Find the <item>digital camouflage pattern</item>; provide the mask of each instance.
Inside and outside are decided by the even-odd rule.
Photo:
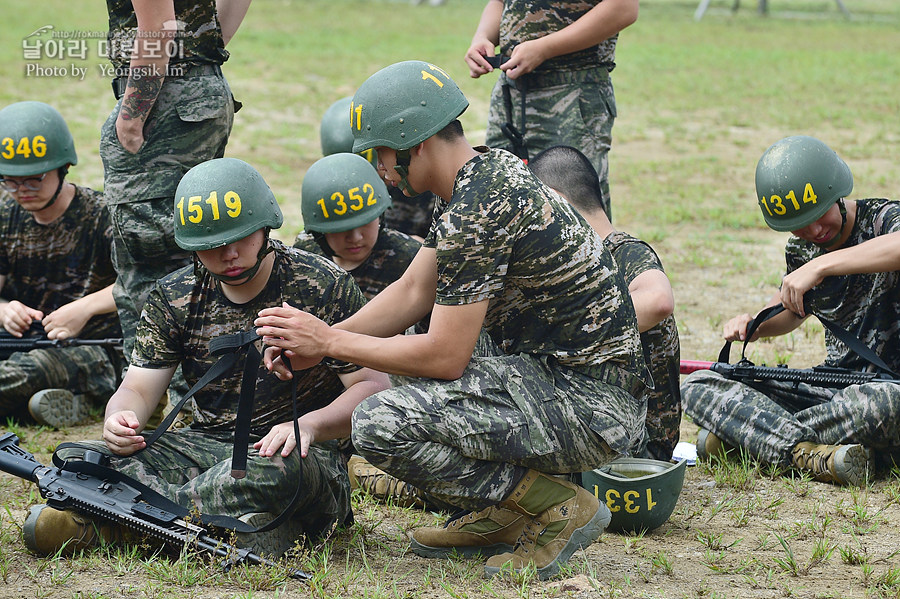
[[[553,356],[560,364],[572,367],[592,367],[611,361],[649,383],[634,314],[622,275],[607,248],[571,206],[548,188],[517,157],[503,150],[492,150],[467,161],[457,176],[452,202],[443,211],[424,245],[436,249],[438,267],[437,304],[458,305],[490,300],[484,327],[505,354],[527,353]]]
[[[349,272],[367,300],[370,300],[392,283],[401,277],[412,261],[421,246],[419,242],[403,233],[384,227],[379,231],[378,238],[368,258]],[[310,232],[304,231],[297,236],[293,247],[332,259],[316,241]]]
[[[433,221],[433,213],[437,198],[432,192],[425,192],[410,198],[404,195],[398,187],[389,186],[388,190],[391,196],[392,206],[384,213],[385,227],[409,235],[414,235],[424,239],[427,235]]]
[[[684,380],[681,389],[685,412],[700,426],[708,429],[727,442],[747,448],[752,455],[764,461],[788,464],[792,447],[803,440],[830,444],[855,443],[880,448],[900,445],[900,386],[892,383],[873,383],[834,390],[802,384],[796,390],[791,384],[768,381],[754,388],[707,371],[697,371]],[[872,349],[894,370],[900,369],[900,353],[896,342],[900,323],[900,272],[889,272],[829,277],[807,294],[807,309],[814,315],[822,314],[857,336]],[[881,199],[857,201],[856,221],[850,237],[841,248],[851,247],[877,236],[900,231],[900,203]],[[826,330],[827,365],[862,370],[868,365]],[[789,273],[823,252],[820,248],[792,236],[786,247],[787,268]],[[791,408],[794,398],[807,394],[829,402],[798,411]]]
[[[505,0],[500,23],[500,52],[504,55],[509,56],[513,48],[524,41],[539,38],[564,28],[573,23],[603,0]],[[552,58],[541,64],[535,72],[555,72],[561,70],[580,70],[596,66],[601,63],[614,63],[618,33],[599,44],[580,51]]]
[[[524,354],[473,358],[461,378],[455,380],[417,379],[366,398],[353,413],[352,430],[354,446],[367,460],[392,475],[423,490],[438,502],[476,511],[505,499],[529,468],[549,473],[572,473],[595,469],[619,456],[628,455],[644,440],[644,403],[628,393],[640,393],[640,384],[623,370],[608,363],[593,370],[592,374],[562,366],[549,356]]]
[[[144,128],[145,142],[136,155],[126,151],[118,141],[115,126],[121,103],[117,104],[101,130],[100,153],[104,167],[104,192],[114,226],[113,260],[119,276],[114,291],[125,343],[125,356],[130,357],[135,331],[142,307],[156,280],[190,263],[190,254],[177,246],[174,240],[173,205],[175,191],[182,176],[192,167],[204,161],[223,156],[233,122],[234,104],[227,82],[220,75],[211,74],[192,77],[167,78]]]
[[[443,503],[476,510],[504,499],[529,468],[559,474],[593,469],[640,446],[644,439],[645,402],[634,397],[648,380],[632,306],[623,279],[603,242],[565,202],[541,183],[519,159],[503,150],[494,150],[471,159],[458,173],[451,202],[440,202],[441,213],[424,245],[436,248],[438,278],[436,303],[452,306],[490,300],[484,328],[505,355],[474,356],[458,380],[413,379],[407,384],[370,396],[354,411],[352,428],[355,448],[370,461],[398,478],[426,490]]]
[[[203,268],[201,278],[195,276],[193,267],[186,267],[159,281],[147,302],[137,332],[132,364],[143,368],[162,369],[181,364],[186,382],[192,386],[218,359],[208,351],[209,341],[215,337],[254,329],[253,323],[260,310],[287,302],[329,323],[339,322],[349,317],[365,303],[365,299],[349,275],[325,258],[287,247],[277,240],[269,240],[276,257],[269,285],[255,298],[246,304],[236,305],[226,299],[215,280]],[[231,371],[196,394],[193,399],[194,409],[192,428],[205,431],[233,432],[244,363],[240,360]],[[324,407],[344,391],[344,387],[337,374],[353,372],[360,367],[334,361],[324,361],[315,367],[296,373],[300,414]],[[256,402],[251,422],[252,434],[265,435],[273,425],[291,420],[290,381],[282,381],[270,374],[260,360],[256,390]]]
[[[676,322],[673,315],[669,315],[655,326],[641,334],[641,340],[646,360],[654,381],[654,389],[648,389],[644,395],[647,400],[647,416],[646,420],[648,443],[645,456],[664,461],[669,461],[680,436],[681,408],[681,398],[679,386],[680,346]],[[610,250],[620,269],[627,285],[644,272],[651,270],[665,271],[657,254],[647,243],[623,232],[616,231],[607,236],[604,242]]]
[[[883,359],[892,370],[900,373],[900,353],[897,340],[900,336],[900,271],[878,273],[870,273],[827,278],[815,288],[806,294],[807,310],[814,315],[820,315],[837,323],[860,339]],[[856,222],[849,238],[839,249],[854,247],[872,238],[900,231],[900,202],[883,199],[856,200]],[[858,370],[864,370],[868,363],[851,351],[826,328],[825,334],[827,354],[825,364]],[[792,236],[786,247],[787,273],[791,272],[825,252],[820,247]]]
[[[0,295],[5,301],[16,300],[47,314],[66,304],[109,286],[116,278],[110,257],[111,226],[108,213],[100,193],[76,185],[73,200],[64,214],[50,225],[41,225],[8,194],[0,196],[0,229],[4,243],[0,245],[0,274],[6,277]],[[22,411],[32,394],[45,388],[63,388],[86,396],[95,403],[104,403],[116,388],[118,363],[103,347],[77,347],[40,349],[16,353],[0,363],[0,415]],[[116,314],[94,316],[79,335],[80,338],[113,338],[121,336]]]
[[[225,49],[217,17],[216,1],[212,0],[174,0],[174,4],[178,33],[174,41],[169,44],[170,65],[183,62],[220,64],[226,61],[229,55]],[[137,27],[137,21],[131,0],[107,0],[107,7],[109,16],[108,49],[109,58],[116,69],[126,69],[130,63]],[[161,50],[165,51],[167,43],[161,39]]]
[[[874,383],[850,386],[839,390],[816,387],[801,383],[797,389],[790,382],[768,381],[756,385],[755,389],[738,381],[732,381],[710,371],[696,371],[684,380],[681,390],[685,411],[700,427],[710,430],[721,439],[735,447],[744,447],[750,455],[763,462],[788,466],[791,462],[791,450],[798,442],[807,441],[828,444],[858,443],[872,448],[883,449],[900,446],[900,385],[893,383]],[[827,402],[794,412],[787,407],[801,394],[819,398]]]
[[[618,34],[596,46],[577,52],[549,59],[530,74],[511,80],[501,73],[491,95],[485,144],[493,148],[511,149],[511,143],[501,130],[500,126],[510,121],[522,133],[530,157],[554,145],[569,145],[579,149],[589,159],[599,175],[604,212],[612,219],[610,195],[608,154],[612,141],[612,129],[617,113],[614,90],[609,75],[615,60],[615,50]],[[500,24],[500,52],[507,57],[517,44],[549,34],[572,23],[596,5],[600,1],[543,0],[539,2],[519,0],[506,0]],[[509,84],[511,97],[509,115],[504,102],[503,87]],[[525,99],[525,130],[521,131],[522,95]]]

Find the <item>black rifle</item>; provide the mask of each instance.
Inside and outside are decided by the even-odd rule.
[[[774,367],[764,365],[756,365],[746,360],[742,360],[735,364],[715,362],[681,360],[680,374],[688,374],[697,370],[707,369],[718,373],[727,378],[744,382],[758,382],[769,380],[802,383],[829,388],[843,388],[848,386],[876,382],[890,382],[900,384],[899,380],[886,373],[853,370],[826,366],[818,366],[802,369],[790,368],[785,365]]]
[[[121,349],[123,344],[122,338],[85,339],[78,338],[58,339],[51,340],[46,337],[42,325],[38,322],[34,322],[23,337],[15,337],[5,331],[0,332],[0,360],[4,360],[16,352],[26,352],[39,348],[55,348],[75,346],[102,346]]]
[[[92,517],[99,517],[162,541],[175,547],[195,546],[200,550],[223,560],[222,565],[226,569],[235,564],[244,563],[270,565],[275,563],[248,550],[237,548],[207,534],[207,530],[147,501],[143,492],[121,480],[106,479],[84,472],[77,472],[44,466],[30,453],[19,447],[17,435],[4,432],[0,437],[0,470],[35,483],[49,506],[61,510],[73,510]],[[310,575],[300,570],[289,570],[290,577],[300,580],[308,580]],[[97,452],[86,452],[85,461],[99,462],[102,455]]]

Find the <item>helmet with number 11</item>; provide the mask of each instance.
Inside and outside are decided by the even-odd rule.
[[[372,75],[360,86],[353,98],[350,108],[351,129],[354,137],[353,151],[357,153],[383,146],[397,151],[397,164],[394,169],[402,176],[401,187],[411,195],[417,195],[408,185],[409,150],[439,132],[463,113],[469,104],[461,90],[445,71],[434,65],[421,61],[404,61],[386,67]]]
[[[767,149],[758,162],[755,179],[758,203],[768,226],[777,231],[796,231],[806,227],[822,217],[835,203],[839,203],[844,214],[841,200],[853,190],[853,177],[848,165],[830,148],[820,140],[807,136],[790,136],[780,140]]]

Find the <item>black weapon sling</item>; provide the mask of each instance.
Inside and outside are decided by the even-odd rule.
[[[232,460],[232,476],[238,480],[246,475],[247,452],[255,392],[257,369],[261,356],[254,343],[261,338],[253,330],[213,338],[209,343],[210,354],[221,356],[213,365],[181,399],[149,437],[144,448],[132,455],[136,455],[150,447],[157,439],[169,429],[183,406],[195,393],[230,370],[243,355],[245,359],[235,430],[235,436]],[[137,505],[135,509],[151,517],[160,518],[159,512],[173,514],[178,517],[191,517],[190,510],[178,504],[129,476],[99,463],[100,453],[77,444],[66,442],[59,445],[53,453],[53,463],[58,469],[91,475],[102,479],[126,484],[139,491],[149,507]],[[202,524],[243,533],[256,533],[272,530],[285,521],[291,514],[300,497],[303,479],[301,458],[301,469],[294,495],[282,512],[264,526],[257,528],[232,516],[203,514],[198,515]],[[291,381],[291,394],[294,432],[296,443],[295,451],[299,452],[300,436],[299,432],[296,378]],[[95,459],[66,460],[59,455],[59,451],[70,448],[84,450],[85,459],[91,454],[96,454]],[[286,356],[281,356],[289,370],[290,363]]]

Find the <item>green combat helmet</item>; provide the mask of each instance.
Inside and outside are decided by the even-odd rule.
[[[755,179],[758,201],[767,225],[774,230],[782,232],[799,230],[811,224],[823,216],[834,203],[848,195],[853,187],[853,177],[848,165],[822,141],[808,136],[791,136],[778,141],[767,149],[758,162]]]
[[[0,110],[0,174],[15,177],[24,177],[48,172],[55,169],[77,164],[77,157],[72,136],[66,123],[61,114],[50,105],[35,101],[26,101],[10,105]]]
[[[351,127],[354,138],[353,151],[358,153],[368,149],[382,146],[397,150],[408,150],[435,134],[457,118],[468,106],[468,101],[454,81],[442,69],[422,61],[404,61],[385,67],[371,76],[362,84],[353,97],[350,109]]]
[[[598,469],[582,473],[582,486],[595,494],[601,502],[605,502],[612,515],[607,531],[613,532],[632,532],[649,531],[657,528],[667,521],[674,509],[683,486],[687,462],[683,460],[675,464],[652,459],[636,458],[620,458]]]
[[[354,139],[349,122],[352,97],[348,96],[333,103],[326,111],[320,124],[320,143],[323,157],[338,153],[349,153],[353,151]],[[377,158],[375,150],[371,148],[359,153],[375,168],[377,165]]]
[[[241,160],[233,158],[218,158],[201,163],[192,168],[183,176],[176,190],[174,201],[174,221],[175,241],[182,249],[193,251],[214,249],[242,239],[261,229],[278,229],[283,223],[282,212],[271,190],[262,177],[252,166]]]
[[[360,155],[344,152],[330,155],[320,159],[309,168],[303,180],[301,194],[302,198],[301,207],[305,230],[320,233],[334,233],[346,231],[365,225],[379,217],[391,206],[391,199],[385,184],[371,165]]]

